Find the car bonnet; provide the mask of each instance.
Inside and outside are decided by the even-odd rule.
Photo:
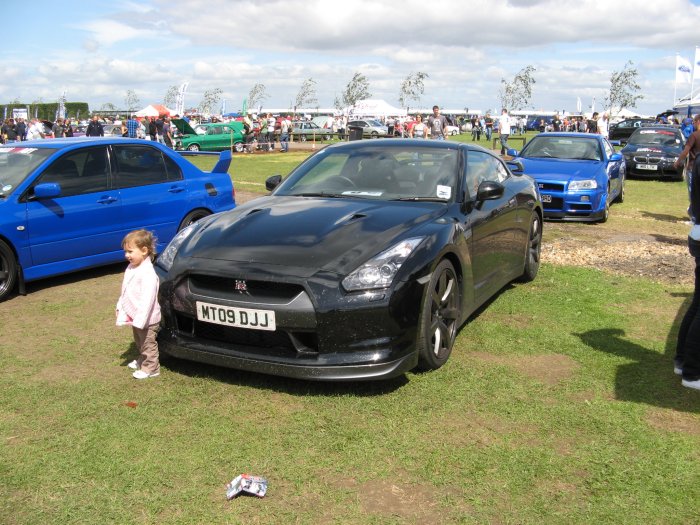
[[[288,197],[265,197],[249,203],[218,217],[187,248],[183,254],[197,259],[220,260],[260,265],[278,265],[321,269],[346,274],[368,259],[386,249],[402,238],[419,235],[420,227],[445,213],[446,205],[439,203],[391,202],[354,199],[335,199]]]

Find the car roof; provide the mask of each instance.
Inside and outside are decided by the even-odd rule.
[[[39,149],[63,149],[79,145],[82,146],[103,145],[107,142],[112,143],[134,143],[143,145],[149,142],[141,139],[134,139],[126,137],[82,137],[73,137],[50,139],[41,139],[26,141],[3,145],[3,147],[25,148],[29,147]]]
[[[421,140],[401,138],[388,138],[379,140],[363,140],[344,142],[334,144],[328,146],[320,151],[348,150],[368,148],[398,148],[403,147],[424,148],[450,150],[460,150],[483,151],[487,152],[495,156],[493,152],[477,144],[464,143],[452,141],[434,140]]]

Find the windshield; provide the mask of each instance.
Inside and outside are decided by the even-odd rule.
[[[425,200],[448,201],[453,199],[457,189],[458,154],[456,150],[413,147],[397,148],[368,147],[334,152],[322,151],[298,167],[277,190],[274,195],[346,197],[383,200]]]
[[[47,148],[11,147],[0,147],[0,198],[7,197],[31,173],[47,158],[56,151],[53,149]]]
[[[600,161],[602,157],[598,140],[594,137],[575,137],[545,136],[541,135],[532,139],[522,151],[521,156],[525,158],[548,158],[578,160],[587,160]]]
[[[643,129],[639,129],[633,133],[628,142],[629,144],[642,145],[640,144],[649,145],[672,146],[676,145],[681,146],[681,141],[680,134],[673,130]]]

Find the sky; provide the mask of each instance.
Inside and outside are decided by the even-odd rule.
[[[584,111],[601,111],[612,73],[622,71],[629,60],[637,71],[643,97],[634,110],[652,116],[672,106],[675,98],[689,94],[692,83],[675,84],[676,54],[692,62],[700,41],[700,0],[188,0],[31,0],[23,2],[4,2],[3,17],[12,27],[0,52],[0,104],[12,102],[56,102],[65,91],[68,102],[87,102],[93,111],[108,103],[125,109],[127,91],[134,91],[141,106],[162,103],[169,88],[188,82],[184,107],[198,107],[206,90],[221,89],[226,111],[238,111],[254,85],[263,83],[267,97],[262,108],[291,108],[305,80],[313,79],[319,108],[331,108],[357,71],[367,78],[371,95],[398,107],[401,82],[416,71],[428,74],[420,100],[410,100],[408,106],[499,111],[501,80],[511,81],[523,67],[535,67],[530,110],[576,111],[579,97]],[[693,88],[700,89],[700,66]]]

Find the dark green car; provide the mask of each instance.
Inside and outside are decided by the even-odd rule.
[[[228,149],[233,149],[237,152],[242,152],[244,148],[244,141],[243,122],[237,121],[233,121],[225,123],[213,123],[197,125],[197,131],[186,121],[182,119],[174,119],[170,122],[177,128],[178,133],[175,139],[175,150],[204,151],[220,151]]]

